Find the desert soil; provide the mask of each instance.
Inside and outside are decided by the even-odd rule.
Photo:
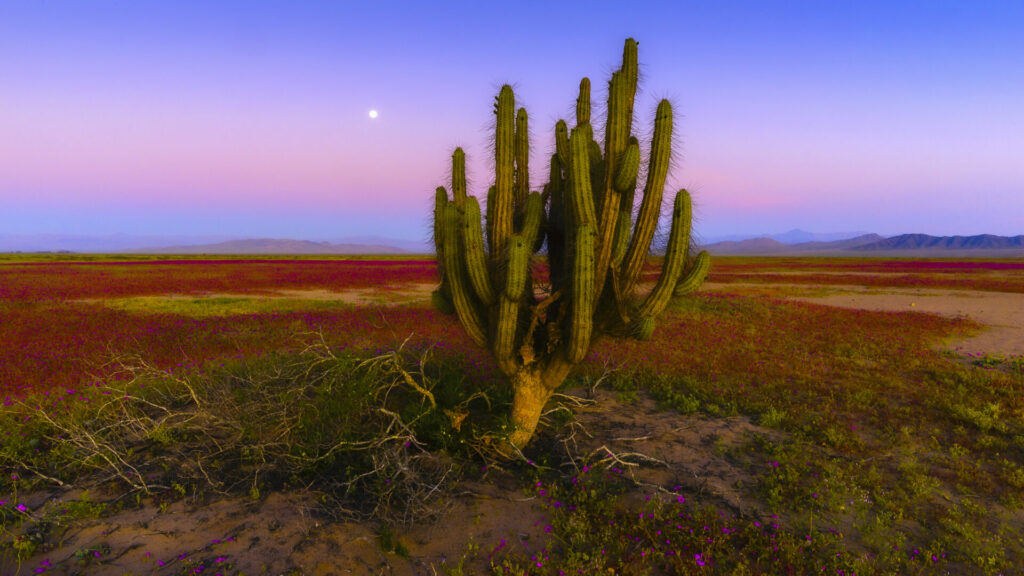
[[[0,574],[31,574],[40,567],[48,567],[47,574],[137,574],[170,575],[186,573],[433,576],[446,573],[442,566],[457,566],[465,555],[464,574],[488,573],[492,559],[498,564],[507,553],[528,557],[551,545],[543,530],[550,522],[542,499],[523,491],[521,479],[500,470],[481,480],[461,482],[450,489],[435,521],[395,530],[408,552],[407,557],[380,550],[374,523],[326,521],[314,494],[303,491],[274,493],[258,501],[237,497],[197,503],[187,497],[162,508],[147,504],[98,519],[77,521],[47,550],[19,564],[0,557]],[[570,450],[578,464],[620,470],[641,485],[634,497],[677,498],[680,493],[739,512],[760,515],[757,502],[745,499],[738,487],[756,482],[750,472],[731,463],[723,454],[759,435],[778,443],[785,434],[755,425],[746,417],[713,418],[665,412],[647,398],[622,402],[614,391],[599,389],[570,391],[578,422],[552,440],[552,450]],[[36,493],[22,500],[36,511],[47,501],[56,502],[81,498],[78,492],[56,490],[49,493]],[[76,555],[77,550],[99,550],[102,554],[85,565]]]
[[[1024,355],[1024,293],[913,288],[873,288],[858,286],[814,286],[815,294],[807,294],[807,285],[776,285],[782,288],[790,288],[794,291],[780,290],[781,297],[794,300],[839,307],[868,310],[927,313],[954,318],[968,318],[986,326],[981,332],[966,338],[949,340],[941,344],[943,348],[960,354],[1016,356]],[[764,284],[721,284],[707,283],[704,290],[738,291],[745,288],[764,289]]]

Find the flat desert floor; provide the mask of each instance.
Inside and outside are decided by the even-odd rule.
[[[403,530],[401,538],[409,553],[401,556],[382,550],[374,527],[365,523],[322,523],[315,512],[319,505],[314,495],[301,490],[273,494],[256,502],[240,496],[202,504],[184,498],[162,508],[146,505],[86,522],[65,532],[58,547],[17,563],[0,557],[0,574],[26,574],[42,566],[50,574],[176,574],[192,572],[246,574],[356,574],[420,575],[489,573],[496,542],[525,547],[544,538],[547,519],[543,502],[510,478],[498,474],[484,482],[471,482],[439,512],[437,522]],[[614,390],[571,390],[577,397],[574,411],[589,433],[577,450],[651,454],[659,465],[630,471],[639,485],[662,486],[676,483],[742,515],[758,504],[737,487],[756,483],[749,473],[722,456],[732,447],[754,436],[777,442],[786,433],[760,426],[747,416],[714,417],[666,412],[648,398],[626,402]],[[891,312],[911,312],[974,320],[985,327],[970,336],[950,338],[936,346],[966,359],[978,356],[1024,356],[1024,293],[936,288],[916,288],[846,284],[748,283],[706,283],[700,290],[708,293],[751,294],[841,308]],[[260,299],[338,300],[357,305],[427,303],[434,285],[414,283],[381,296],[376,290],[287,289],[261,294]],[[28,508],[39,508],[50,498],[74,499],[77,494],[58,489],[24,496]],[[102,550],[103,564],[81,564],[81,550]]]

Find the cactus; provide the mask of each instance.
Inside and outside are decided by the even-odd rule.
[[[516,110],[513,90],[503,85],[495,102],[495,183],[487,193],[486,228],[482,230],[480,204],[465,191],[465,154],[457,148],[452,157],[452,198],[440,187],[435,194],[435,240],[442,283],[432,296],[437,308],[455,313],[474,341],[490,349],[514,390],[508,443],[520,449],[532,438],[545,403],[574,367],[585,358],[593,340],[603,334],[647,340],[654,334],[656,322],[672,298],[693,293],[705,279],[711,261],[705,251],[689,259],[691,198],[683,189],[674,198],[670,235],[661,271],[653,288],[643,297],[639,288],[659,218],[671,156],[672,108],[665,99],[658,105],[647,167],[641,170],[639,141],[631,135],[637,79],[637,43],[630,38],[625,44],[622,67],[611,75],[603,147],[592,138],[590,79],[582,79],[576,105],[576,125],[570,129],[562,119],[555,124],[555,153],[550,156],[549,180],[541,192],[530,191],[528,116],[524,108]],[[532,265],[545,245],[550,281],[533,284]],[[642,200],[634,221],[633,208],[637,177],[646,174]]]
[[[696,291],[705,279],[710,268],[710,255],[705,251],[701,251],[696,258],[686,275],[679,280],[673,293],[674,297],[682,297],[690,294]]]

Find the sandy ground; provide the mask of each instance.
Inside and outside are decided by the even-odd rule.
[[[787,295],[787,290],[781,290],[780,295],[784,298],[839,307],[869,310],[929,313],[949,317],[966,317],[985,325],[985,329],[972,337],[944,342],[944,348],[963,354],[980,355],[1024,355],[1024,294],[987,291],[974,291],[935,289],[871,288],[856,286],[812,286],[820,295],[806,295],[799,292],[807,289],[808,285],[775,285],[796,289],[796,295]],[[764,290],[771,285],[760,284],[719,284],[707,283],[703,290],[741,290],[746,287]]]
[[[43,566],[53,575],[190,574],[260,574],[436,576],[448,573],[489,574],[492,558],[498,564],[511,549],[521,559],[553,545],[543,531],[550,521],[542,501],[521,489],[522,479],[498,471],[482,481],[462,482],[452,489],[437,521],[395,531],[408,551],[407,557],[381,550],[375,524],[330,522],[324,519],[315,495],[302,491],[272,494],[258,501],[239,497],[194,504],[186,497],[162,509],[149,503],[94,520],[80,520],[62,534],[48,538],[49,548],[20,563],[0,556],[0,576],[31,574]],[[660,411],[650,398],[622,402],[613,390],[574,390],[578,426],[551,441],[554,451],[570,446],[572,453],[592,464],[612,453],[622,459],[612,463],[641,484],[632,497],[659,496],[674,499],[682,495],[758,516],[762,511],[737,488],[756,482],[749,471],[730,462],[724,454],[760,435],[778,443],[785,434],[758,426],[745,417],[713,418]],[[31,495],[23,500],[32,510],[41,510],[44,504],[81,498],[81,493],[56,491]],[[465,556],[463,572],[446,572],[444,567],[456,567]]]

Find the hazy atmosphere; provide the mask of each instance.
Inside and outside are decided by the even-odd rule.
[[[1016,2],[650,2],[639,6],[591,2],[445,3],[123,2],[24,1],[0,4],[0,234],[224,235],[318,240],[368,234],[414,240],[427,236],[434,187],[448,181],[449,156],[456,145],[469,153],[470,192],[481,196],[492,178],[488,142],[494,96],[502,83],[511,83],[532,117],[534,188],[542,187],[556,119],[570,117],[580,77],[592,77],[595,103],[604,101],[606,80],[628,36],[638,39],[641,80],[636,111],[640,127],[648,126],[658,99],[669,97],[678,113],[671,188],[688,187],[695,199],[695,232],[704,239],[734,234],[788,231],[956,234],[1020,234],[1024,228],[1024,81],[1023,4]]]

